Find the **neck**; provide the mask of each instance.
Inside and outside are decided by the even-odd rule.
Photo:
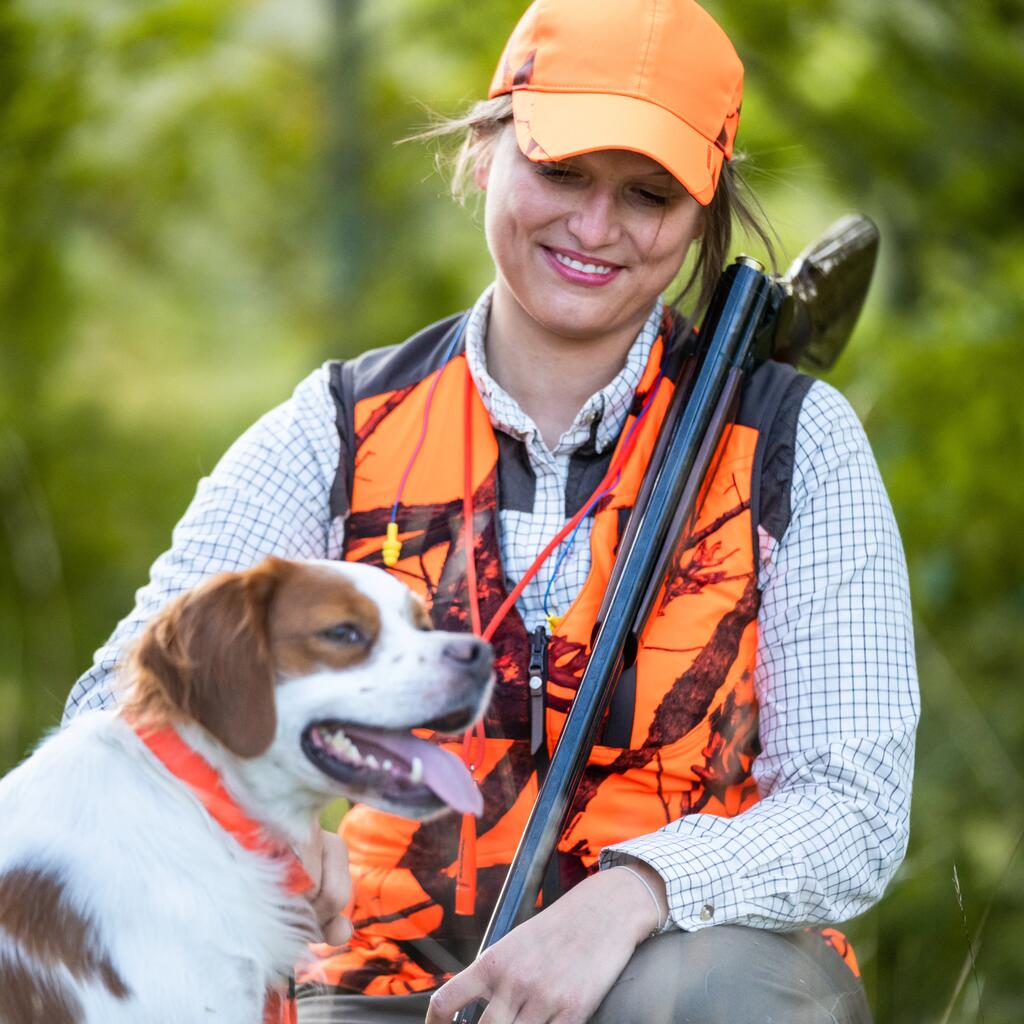
[[[255,758],[241,759],[229,754],[201,728],[191,723],[181,723],[178,729],[182,739],[217,771],[230,795],[249,816],[294,846],[298,846],[308,837],[309,831],[324,803],[322,798],[297,790],[289,772],[274,756],[273,749]]]
[[[519,405],[537,426],[547,447],[553,449],[587,400],[613,380],[621,370],[643,321],[612,334],[590,338],[565,337],[551,332],[523,313],[521,307],[499,285],[493,293],[486,342],[487,369],[490,375]]]

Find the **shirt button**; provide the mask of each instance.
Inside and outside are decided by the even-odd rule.
[[[710,903],[706,903],[699,912],[700,921],[705,922],[709,921],[713,918],[715,910],[714,905]]]

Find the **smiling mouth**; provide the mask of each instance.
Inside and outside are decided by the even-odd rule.
[[[572,258],[556,251],[552,250],[552,254],[557,261],[563,265],[575,270],[587,273],[605,275],[612,273],[617,268],[611,265],[599,263],[586,262]]]
[[[308,760],[322,772],[345,786],[380,797],[413,813],[426,814],[446,805],[461,813],[482,814],[483,802],[479,789],[461,759],[433,742],[416,737],[408,731],[378,729],[334,720],[325,720],[311,723],[302,733],[301,746]],[[474,716],[466,713],[458,713],[421,726],[453,733],[467,726]]]
[[[623,268],[622,266],[579,257],[542,245],[541,249],[552,268],[562,277],[577,284],[598,285],[606,283],[614,279]]]

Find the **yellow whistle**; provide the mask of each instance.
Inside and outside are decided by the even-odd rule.
[[[382,545],[382,554],[384,565],[388,567],[394,566],[397,562],[400,556],[402,545],[398,538],[398,523],[393,521],[387,524],[386,531],[386,537]]]
[[[562,622],[562,617],[552,613],[546,615],[545,618],[550,632],[553,633]]]

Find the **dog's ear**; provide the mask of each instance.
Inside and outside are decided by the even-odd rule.
[[[175,600],[152,620],[133,649],[132,662],[135,691],[128,708],[144,712],[163,708],[195,719],[231,751],[242,757],[254,757],[266,751],[276,731],[275,671],[270,648],[268,619],[274,594],[289,569],[288,563],[272,557],[249,571],[216,575]]]

